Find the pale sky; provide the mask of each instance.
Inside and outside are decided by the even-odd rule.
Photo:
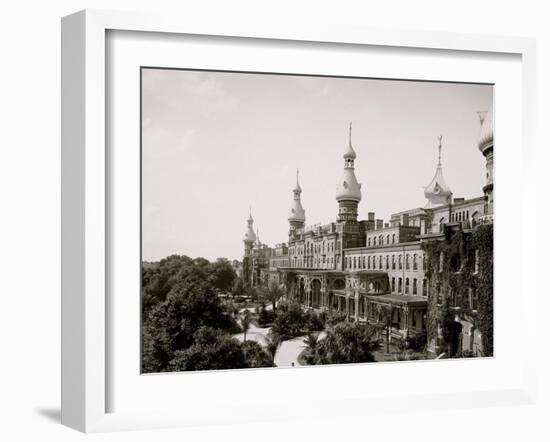
[[[297,167],[300,171],[300,181],[307,225],[335,221],[338,209],[334,193],[344,165],[342,154],[347,144],[349,121],[353,122],[352,142],[356,152],[355,173],[362,186],[363,199],[359,205],[359,219],[365,219],[369,210],[387,221],[391,213],[426,205],[423,189],[431,180],[436,169],[438,136],[443,135],[443,174],[455,197],[481,197],[485,178],[485,160],[476,147],[480,126],[477,112],[490,108],[493,98],[493,86],[484,85],[277,75],[144,69],[142,73],[142,243],[144,260],[155,261],[171,254],[183,254],[193,257],[242,259],[243,239],[250,206],[261,241],[270,245],[287,241],[288,215]]]

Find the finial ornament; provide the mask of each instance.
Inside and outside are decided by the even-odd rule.
[[[488,111],[479,111],[477,112],[480,122],[480,126],[482,126],[486,118]]]
[[[349,125],[349,141],[351,145],[351,140],[352,126],[352,122],[350,122]]]
[[[438,165],[441,165],[441,158],[442,140],[443,136],[441,134],[438,138],[439,143],[438,146]]]

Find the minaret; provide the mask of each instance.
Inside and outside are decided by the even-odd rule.
[[[430,208],[450,203],[452,198],[452,193],[445,181],[443,176],[441,159],[442,141],[442,134],[438,138],[439,143],[438,146],[438,161],[435,174],[430,183],[424,188],[424,194],[428,201],[426,208]]]
[[[290,207],[288,219],[289,223],[289,236],[293,236],[296,232],[304,227],[305,221],[305,211],[303,208],[301,201],[301,194],[302,190],[299,184],[299,171],[297,168],[296,180],[296,184],[293,190],[293,200]]]
[[[249,209],[249,217],[247,221],[247,229],[243,238],[244,246],[243,269],[243,278],[245,285],[251,285],[252,271],[252,261],[251,253],[255,242],[257,238],[254,232],[253,225],[254,221],[251,214],[251,209]]]
[[[351,136],[352,128],[351,122],[349,128],[349,142],[343,156],[344,160],[344,170],[336,191],[336,199],[339,205],[339,209],[337,222],[357,222],[358,210],[358,205],[362,198],[361,189],[361,185],[357,181],[354,170],[354,161],[356,158],[356,154],[353,148]]]
[[[485,215],[487,215],[489,219],[492,219],[493,213],[493,165],[494,157],[493,134],[493,108],[491,107],[488,112],[479,112],[478,114],[481,126],[480,135],[478,146],[479,149],[486,159],[486,184],[483,188],[485,199]]]

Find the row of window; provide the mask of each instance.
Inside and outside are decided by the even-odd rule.
[[[397,238],[395,233],[390,236],[389,234],[384,237],[382,234],[377,237],[375,236],[369,236],[367,239],[367,246],[371,246],[395,244],[396,242],[396,238],[398,242],[398,236]]]
[[[336,251],[340,253],[340,240],[335,245],[334,241],[328,242],[324,241],[321,243],[306,243],[305,245],[299,246],[296,249],[292,248],[289,249],[289,255],[302,255],[306,254],[308,255],[321,253],[323,254]]]
[[[403,254],[393,254],[391,255],[377,255],[347,256],[344,261],[346,269],[357,269],[390,270],[403,269]],[[418,270],[419,264],[419,260],[421,259],[422,270],[426,270],[426,258],[423,254],[420,259],[416,253],[414,254],[405,254],[405,270]]]
[[[403,278],[399,277],[400,278],[391,277],[391,291],[394,293],[402,293],[407,294],[418,295],[419,291],[418,287],[419,283],[418,279],[414,278],[412,280],[412,285],[410,278],[405,278],[404,289],[403,288]],[[428,283],[426,278],[423,278],[421,283],[422,287],[422,296],[428,296]],[[395,285],[397,280],[397,286]]]

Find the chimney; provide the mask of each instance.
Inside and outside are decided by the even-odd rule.
[[[368,212],[368,221],[374,221],[375,219],[375,213],[373,212]]]
[[[384,227],[387,228],[389,227],[389,223],[387,221],[385,224],[384,222]]]
[[[409,214],[407,213],[403,213],[401,219],[401,224],[404,226],[408,226],[409,224]]]
[[[376,222],[376,230],[384,228],[383,227],[383,220],[381,219],[377,219]]]

